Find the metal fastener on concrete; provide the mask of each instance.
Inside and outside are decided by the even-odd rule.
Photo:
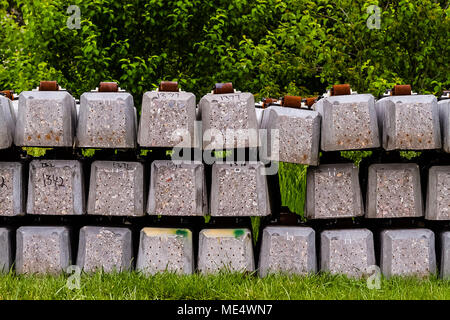
[[[128,271],[132,269],[132,259],[133,255],[132,246],[132,236],[131,231],[127,228],[101,227],[86,226],[80,229],[79,242],[77,261],[78,266],[87,272],[94,272],[100,270],[107,272],[117,272]]]
[[[34,160],[30,162],[29,171],[28,193],[27,204],[27,214],[50,215],[80,215],[85,213],[85,201],[83,172],[81,162],[74,160]]]
[[[446,231],[441,234],[441,269],[440,267],[441,273],[441,278],[446,279],[450,279],[450,232]]]
[[[438,102],[439,111],[440,117],[441,130],[442,134],[442,138],[443,150],[448,153],[450,153],[450,99],[446,99]]]
[[[199,239],[198,270],[202,273],[217,273],[221,271],[239,272],[252,271],[255,269],[251,234],[248,229],[205,229],[200,232]]]
[[[11,235],[11,231],[7,228],[0,228],[0,273],[4,272],[8,272],[12,264],[12,250]]]
[[[403,229],[399,230],[384,230],[381,234],[381,258],[380,265],[382,273],[387,277],[394,276],[427,276],[436,272],[435,239],[434,234],[431,230],[425,229]]]
[[[450,166],[434,166],[429,169],[428,178],[428,183],[426,207],[425,218],[429,220],[450,220],[450,196],[449,198],[450,190]]]
[[[179,274],[192,274],[194,270],[194,259],[193,252],[192,235],[191,231],[187,229],[165,228],[143,228],[140,233],[139,250],[137,260],[136,269],[148,274],[154,274],[167,271]]]
[[[24,205],[25,207],[25,185],[23,179],[23,165],[18,162],[0,162],[0,216],[16,216],[24,214],[25,210]]]
[[[154,160],[151,166],[150,186],[147,212],[151,215],[182,216],[201,216],[208,213],[207,202],[207,197],[204,166],[201,162],[191,161],[176,162],[169,160]]]
[[[144,168],[142,164],[138,162],[100,161],[94,161],[91,166],[91,173],[87,213],[91,215],[122,216],[142,216],[145,214],[144,209]]]
[[[270,273],[298,274],[303,275],[317,272],[316,257],[315,234],[314,229],[307,227],[281,226],[268,226],[263,231],[262,241],[259,262],[259,275],[263,277]]]
[[[359,182],[358,169],[354,164],[328,164],[313,168],[309,168],[307,175],[306,217],[310,219],[344,218],[362,216],[364,213],[361,190]]]
[[[417,164],[410,163],[408,164],[374,164],[369,166],[368,173],[367,203],[366,218],[393,218],[416,217],[423,216],[423,211],[421,187],[419,167]]]
[[[12,102],[11,100],[5,97],[0,95],[0,149],[5,149],[11,147],[14,139],[15,124],[15,120]]]
[[[265,158],[269,160],[311,165],[318,165],[318,161],[320,134],[320,126],[321,116],[317,111],[305,110],[284,107],[272,106],[264,110],[264,116],[262,121],[261,128],[267,130],[267,139],[260,138],[267,151],[263,153]],[[278,130],[278,140],[272,136],[272,130]]]
[[[71,263],[71,250],[69,232],[68,228],[64,227],[48,227],[39,226],[35,227],[20,227],[17,231],[17,243],[15,267],[18,274],[24,273],[31,274],[37,273],[44,274],[59,274],[66,270]]]
[[[270,208],[266,176],[262,174],[264,166],[261,162],[247,162],[245,163],[214,163],[212,167],[212,180],[210,202],[211,216],[265,216],[270,215]]]
[[[370,271],[368,268],[376,264],[374,250],[373,235],[371,231],[367,229],[348,229],[346,230],[329,230],[321,232],[321,270],[327,272],[334,274],[344,274],[350,277],[361,277],[367,275]]]

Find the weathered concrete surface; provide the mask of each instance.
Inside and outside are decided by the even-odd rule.
[[[0,162],[0,216],[15,216],[24,214],[25,210],[25,203],[24,199],[25,187],[23,179],[23,165],[18,162]]]
[[[202,97],[199,103],[199,111],[202,119],[203,137],[203,150],[217,149],[250,148],[258,147],[258,126],[255,109],[254,96],[250,93],[235,92],[228,94],[208,94]],[[227,139],[227,131],[235,137]]]
[[[376,106],[377,113],[382,132],[383,148],[386,150],[418,150],[437,149],[441,148],[441,137],[439,119],[439,111],[436,97],[431,95],[412,95],[410,96],[392,96],[383,98],[377,101]]]
[[[19,97],[19,107],[17,120],[15,128],[15,136],[14,141],[17,146],[56,147],[72,147],[75,131],[76,119],[75,100],[68,92],[62,91],[27,91],[21,93]]]
[[[28,194],[27,203],[27,214],[52,215],[80,215],[85,213],[85,200],[83,171],[81,167],[81,162],[74,160],[34,160],[30,162],[29,170]]]
[[[118,216],[142,216],[145,214],[144,209],[144,169],[142,164],[138,162],[100,161],[94,161],[91,166],[91,173],[87,214],[95,215]]]
[[[87,272],[94,272],[97,270],[102,270],[105,272],[119,272],[131,270],[133,253],[132,248],[132,237],[131,232],[128,228],[99,227],[87,226],[80,229],[79,242],[77,261],[78,266]]]
[[[133,98],[129,93],[121,92],[86,92],[81,95],[78,125],[77,130],[77,146],[88,148],[134,148],[136,145],[136,110],[134,106]]]
[[[7,228],[0,228],[0,273],[9,271],[13,261],[12,258],[12,249],[11,236],[11,232],[12,231]]]
[[[425,218],[429,220],[450,220],[450,166],[434,166],[429,169],[426,207]]]
[[[368,268],[375,265],[375,257],[373,239],[373,235],[371,231],[367,229],[349,229],[345,230],[329,230],[321,232],[321,270],[327,272],[334,274],[344,274],[350,277],[361,277],[367,275],[370,271]]]
[[[446,279],[450,279],[450,232],[446,231],[441,234],[441,266],[440,271],[441,278]]]
[[[144,93],[143,98],[141,116],[139,125],[138,142],[141,147],[173,147],[177,146],[194,147],[194,123],[196,119],[196,100],[194,94],[187,92],[166,92],[153,91]]]
[[[174,162],[170,160],[154,160],[151,166],[150,186],[147,212],[151,215],[190,216],[200,216],[208,213],[207,202],[207,194],[204,169],[204,165],[200,162]]]
[[[374,164],[369,166],[367,196],[367,211],[366,218],[393,218],[416,217],[423,216],[423,211],[420,176],[419,167],[417,164],[410,163],[408,164]]]
[[[316,111],[304,110],[284,107],[272,106],[264,110],[264,116],[262,120],[261,128],[267,130],[267,139],[261,138],[261,142],[267,151],[262,154],[268,160],[311,165],[318,165],[318,161],[320,134],[320,127],[321,115]],[[278,130],[279,141],[271,134],[272,130]]]
[[[270,273],[275,273],[298,274],[303,275],[317,272],[316,257],[315,234],[314,229],[307,227],[301,227],[269,226],[263,230],[261,250],[259,260],[259,275],[263,277]]]
[[[140,238],[136,269],[148,274],[153,274],[166,271],[181,274],[192,274],[194,270],[194,261],[192,237],[191,231],[187,229],[165,228],[143,228],[140,233]]]
[[[380,265],[382,272],[386,277],[395,276],[421,276],[423,277],[436,272],[435,239],[434,234],[431,230],[425,229],[402,229],[400,230],[384,230],[381,234],[381,258]]]
[[[224,163],[214,163],[212,167],[212,180],[210,202],[211,216],[265,216],[270,215],[270,209],[266,176],[261,173],[264,166],[261,162],[247,162],[242,164],[236,163],[232,164]]]
[[[375,98],[370,94],[356,94],[352,95],[333,96],[322,99],[315,103],[314,108],[322,115],[321,138],[321,149],[324,151],[350,150],[376,148],[380,146],[377,117],[375,109]]]
[[[46,227],[39,226],[35,227],[20,227],[17,231],[17,244],[15,266],[17,274],[27,273],[28,274],[41,273],[58,274],[66,270],[71,263],[71,251],[69,231],[66,227]]]
[[[198,270],[202,273],[217,273],[221,271],[240,271],[238,272],[255,271],[251,232],[247,229],[205,229],[200,232],[199,239]]]
[[[442,138],[443,150],[448,153],[450,153],[450,99],[445,99],[447,100],[442,100],[438,102],[438,104],[440,119]]]
[[[358,174],[358,168],[352,164],[331,164],[327,165],[322,165],[318,167],[308,169],[307,180],[306,216],[310,219],[341,218],[362,216],[364,213],[362,198]]]
[[[4,149],[9,148],[12,144],[14,139],[15,123],[15,118],[12,103],[7,97],[0,96],[0,149]]]

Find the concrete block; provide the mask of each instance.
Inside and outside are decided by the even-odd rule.
[[[25,185],[23,179],[23,165],[18,162],[0,162],[0,216],[16,216],[24,214],[25,210],[25,200],[24,196],[25,190]]]
[[[437,149],[441,148],[441,137],[439,119],[439,112],[436,97],[431,95],[413,95],[409,96],[392,96],[383,98],[377,101],[376,106],[379,121],[382,127],[382,132],[383,148],[386,150],[418,150]]]
[[[251,234],[249,229],[205,229],[200,232],[199,239],[198,270],[202,273],[217,273],[221,271],[240,272],[251,272],[255,269]]]
[[[440,272],[441,278],[446,279],[450,279],[450,232],[446,231],[441,234],[441,265]]]
[[[442,100],[438,102],[439,113],[440,115],[440,119],[442,138],[443,150],[448,153],[450,153],[450,99],[445,99],[447,100]]]
[[[178,146],[191,147],[195,147],[194,132],[194,126],[196,118],[196,100],[195,95],[189,92],[166,92],[152,91],[144,93],[143,98],[139,127],[138,140],[139,145],[143,147],[173,147]]]
[[[69,231],[66,227],[48,227],[39,226],[35,227],[20,227],[17,231],[17,245],[15,267],[18,274],[28,273],[26,274],[43,273],[58,274],[65,271],[71,263],[71,251]]]
[[[34,160],[30,162],[29,171],[29,175],[27,205],[27,214],[50,215],[80,215],[85,213],[85,206],[84,183],[83,172],[81,162],[74,160]]]
[[[429,220],[450,220],[450,196],[449,198],[450,190],[450,166],[434,166],[429,169],[428,179],[428,183],[426,207],[425,218]]]
[[[182,162],[174,162],[170,160],[154,160],[151,166],[150,186],[147,212],[151,215],[184,216],[200,216],[208,214],[206,186],[204,168],[203,163],[190,161]]]
[[[14,139],[15,123],[15,118],[12,104],[11,100],[3,96],[0,96],[0,149],[5,149],[11,147]]]
[[[319,146],[320,136],[320,126],[321,116],[317,111],[305,110],[284,107],[272,106],[265,110],[261,128],[267,130],[267,139],[261,138],[261,143],[267,145],[267,149],[266,158],[273,161],[278,161],[311,165],[318,165]],[[279,141],[272,141],[271,130],[278,130]],[[277,154],[276,150],[280,151]]]
[[[129,93],[121,92],[86,92],[81,95],[80,100],[79,120],[77,130],[77,146],[87,148],[134,148],[136,145],[136,110],[134,106],[133,98]]]
[[[258,128],[261,128],[261,124],[264,113],[264,109],[260,108],[255,108],[256,115]]]
[[[192,274],[194,270],[194,262],[192,236],[191,230],[185,229],[162,228],[145,228],[141,230],[139,248],[136,269],[148,274],[153,274],[166,271],[181,274]]]
[[[319,100],[313,107],[322,115],[321,138],[321,150],[326,151],[351,150],[377,148],[380,146],[380,138],[378,130],[378,126],[377,117],[375,109],[375,98],[370,94],[356,94],[352,95],[332,96]]]
[[[245,163],[214,163],[212,167],[212,180],[210,200],[210,208],[212,216],[265,216],[270,215],[270,209],[266,176],[261,173],[264,166],[261,162],[247,162]]]
[[[94,272],[100,270],[107,272],[119,272],[131,270],[133,254],[132,247],[132,236],[131,231],[127,228],[101,227],[86,226],[80,229],[79,242],[77,261],[77,265],[86,272]]]
[[[87,214],[95,215],[118,216],[142,216],[145,214],[144,209],[144,169],[142,164],[138,162],[100,161],[94,161],[91,166],[91,172]]]
[[[263,231],[262,242],[259,260],[259,275],[263,277],[270,273],[298,274],[303,275],[317,272],[316,257],[315,234],[314,229],[307,227],[268,226]]]
[[[0,228],[0,273],[5,273],[9,271],[13,261],[12,256],[11,231],[7,228]]]
[[[306,214],[307,218],[312,219],[346,218],[360,216],[364,214],[362,195],[359,182],[358,169],[354,164],[328,164],[313,168],[309,168],[307,175],[307,185]]]
[[[423,211],[421,187],[419,165],[411,163],[409,164],[374,164],[369,166],[368,173],[367,203],[366,218],[393,218],[416,217],[423,216]]]
[[[436,272],[435,239],[434,234],[431,230],[425,229],[404,229],[400,230],[384,230],[381,234],[381,258],[380,265],[382,273],[387,277],[394,276],[426,276]]]
[[[199,103],[199,110],[201,115],[203,132],[203,150],[209,150],[216,149],[253,148],[258,147],[258,126],[255,108],[254,96],[250,93],[235,92],[227,94],[208,94],[202,97]],[[227,139],[227,130],[228,134],[229,139]]]
[[[19,97],[19,107],[17,120],[15,130],[15,136],[14,141],[17,146],[54,147],[72,147],[75,133],[76,119],[75,100],[68,92],[62,91],[27,91],[21,93]]]
[[[348,229],[346,230],[329,230],[321,232],[321,270],[333,274],[344,274],[350,277],[362,277],[367,275],[370,271],[369,267],[375,265],[375,255],[374,250],[373,235],[371,231],[367,229]]]

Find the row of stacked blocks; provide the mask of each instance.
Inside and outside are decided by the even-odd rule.
[[[327,230],[320,233],[320,257],[316,256],[315,231],[309,227],[295,227],[269,226],[264,229],[258,267],[259,276],[276,273],[306,275],[320,271],[336,274],[344,274],[350,277],[363,277],[372,273],[376,264],[373,234],[367,229]],[[387,277],[394,276],[426,276],[437,273],[434,232],[427,229],[398,229],[381,231],[381,244],[380,265],[382,273]],[[68,268],[72,260],[69,231],[66,227],[21,227],[16,231],[17,241],[15,268],[17,273],[60,273]],[[192,233],[187,229],[157,228],[143,228],[140,233],[139,247],[135,269],[150,274],[167,271],[182,274],[191,274],[195,271]],[[102,270],[108,272],[131,270],[134,264],[131,231],[126,228],[100,227],[87,226],[80,229],[78,252],[76,262],[78,266],[87,272]],[[199,236],[197,268],[200,273],[214,273],[222,270],[244,272],[252,272],[256,269],[250,231],[246,229],[203,229]],[[11,231],[3,228],[0,232],[1,265],[3,270],[7,270],[11,265]],[[440,273],[443,278],[450,278],[450,232],[442,232],[441,237],[442,244]]]
[[[25,184],[22,177],[23,165],[18,162],[0,162],[0,216],[13,216],[25,214],[54,215],[81,215],[87,213],[91,215],[120,216],[143,216],[146,212],[151,215],[178,216],[201,216],[209,214],[216,217],[235,216],[266,216],[271,214],[266,177],[259,170],[264,166],[260,163],[234,164],[216,163],[212,166],[211,195],[208,202],[204,166],[201,162],[177,163],[170,160],[156,160],[152,162],[148,197],[144,196],[147,187],[144,182],[144,166],[140,162],[94,161],[91,166],[91,173],[88,196],[86,198],[81,161],[75,160],[32,160],[29,166],[27,201],[25,201]],[[310,219],[327,219],[357,217],[380,218],[420,217],[425,215],[427,220],[450,220],[450,166],[434,166],[429,169],[427,199],[423,202],[419,166],[411,163],[401,164],[373,164],[369,166],[366,205],[364,206],[359,177],[359,169],[352,164],[329,164],[309,168],[307,176],[306,217]]]

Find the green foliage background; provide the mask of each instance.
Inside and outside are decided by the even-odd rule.
[[[355,1],[345,0],[264,0],[250,1],[210,0],[176,1],[168,0],[124,1],[100,0],[86,1],[76,0],[10,1],[0,0],[0,88],[21,91],[35,88],[42,79],[55,79],[76,96],[96,87],[100,81],[118,81],[120,86],[133,94],[138,107],[143,93],[154,88],[162,80],[178,80],[184,90],[195,92],[197,99],[210,90],[215,82],[232,81],[237,89],[254,93],[257,99],[263,96],[281,96],[285,94],[313,95],[321,93],[334,83],[350,83],[355,90],[377,95],[397,83],[411,83],[415,91],[436,94],[449,87],[450,27],[450,11],[448,0]],[[78,5],[81,10],[81,29],[70,29],[66,26],[68,5]],[[373,3],[381,8],[381,29],[369,29],[365,23],[371,14],[366,8]]]

